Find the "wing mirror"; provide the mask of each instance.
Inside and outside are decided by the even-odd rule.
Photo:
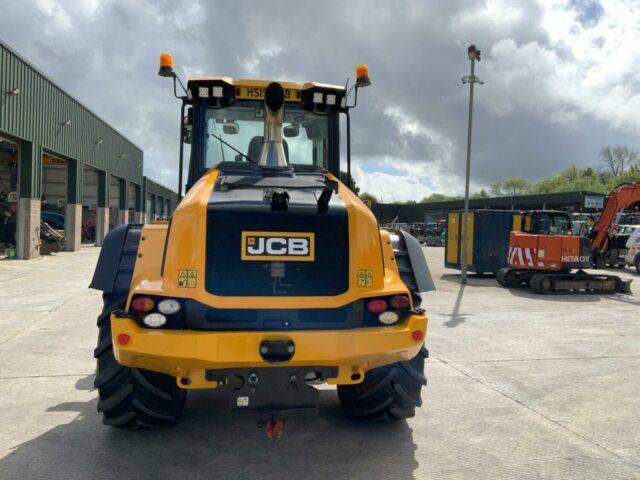
[[[300,129],[299,125],[293,124],[283,127],[283,132],[284,136],[288,138],[297,137],[299,134]]]
[[[192,140],[193,111],[191,107],[188,107],[185,117],[183,118],[182,135],[184,143],[191,144]]]
[[[228,135],[235,135],[239,133],[240,127],[239,129],[239,124],[236,122],[225,122],[223,126],[223,132]]]

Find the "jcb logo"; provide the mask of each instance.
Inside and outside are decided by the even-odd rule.
[[[241,259],[252,261],[315,261],[314,240],[315,240],[314,233],[290,232],[260,232],[246,231],[242,232],[241,249]]]

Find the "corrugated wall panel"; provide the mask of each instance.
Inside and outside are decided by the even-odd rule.
[[[170,205],[169,204],[170,211],[166,213],[171,214],[177,206],[179,202],[178,196],[176,192],[158,183],[151,180],[144,176],[144,193],[145,199],[150,194],[157,198],[161,198],[163,202],[169,199]],[[156,214],[158,211],[156,208]]]
[[[141,184],[142,180],[141,169],[134,168],[143,161],[143,152],[131,142],[112,128],[96,115],[77,101],[6,45],[0,40],[0,131],[32,142],[58,154],[82,161],[87,164]],[[6,93],[14,88],[20,88],[20,94],[11,96]],[[62,125],[66,120],[71,120],[71,124],[66,126]],[[118,158],[122,153],[126,155],[123,159]],[[104,141],[99,145],[95,145],[100,139]]]

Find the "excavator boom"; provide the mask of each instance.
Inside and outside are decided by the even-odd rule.
[[[604,209],[600,217],[594,227],[592,234],[592,241],[594,248],[604,253],[607,249],[612,232],[611,229],[617,214],[623,209],[628,208],[636,203],[640,204],[640,183],[623,183],[615,188],[606,196]]]

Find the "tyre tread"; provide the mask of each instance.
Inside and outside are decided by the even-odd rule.
[[[126,293],[104,293],[104,311],[98,316],[99,340],[93,355],[97,358],[98,370],[93,385],[98,389],[99,397],[97,408],[102,414],[104,425],[120,428],[154,427],[178,423],[185,401],[186,395],[184,390],[179,388],[173,377],[158,373],[123,366],[118,363],[113,355],[111,333],[110,316],[113,311],[124,307],[127,297]]]
[[[427,381],[424,371],[424,362],[428,355],[426,348],[422,347],[413,359],[376,368],[367,372],[363,383],[352,385],[338,385],[338,395],[345,413],[350,419],[366,421],[391,421],[413,417],[415,413],[415,408],[422,405],[421,392]]]

